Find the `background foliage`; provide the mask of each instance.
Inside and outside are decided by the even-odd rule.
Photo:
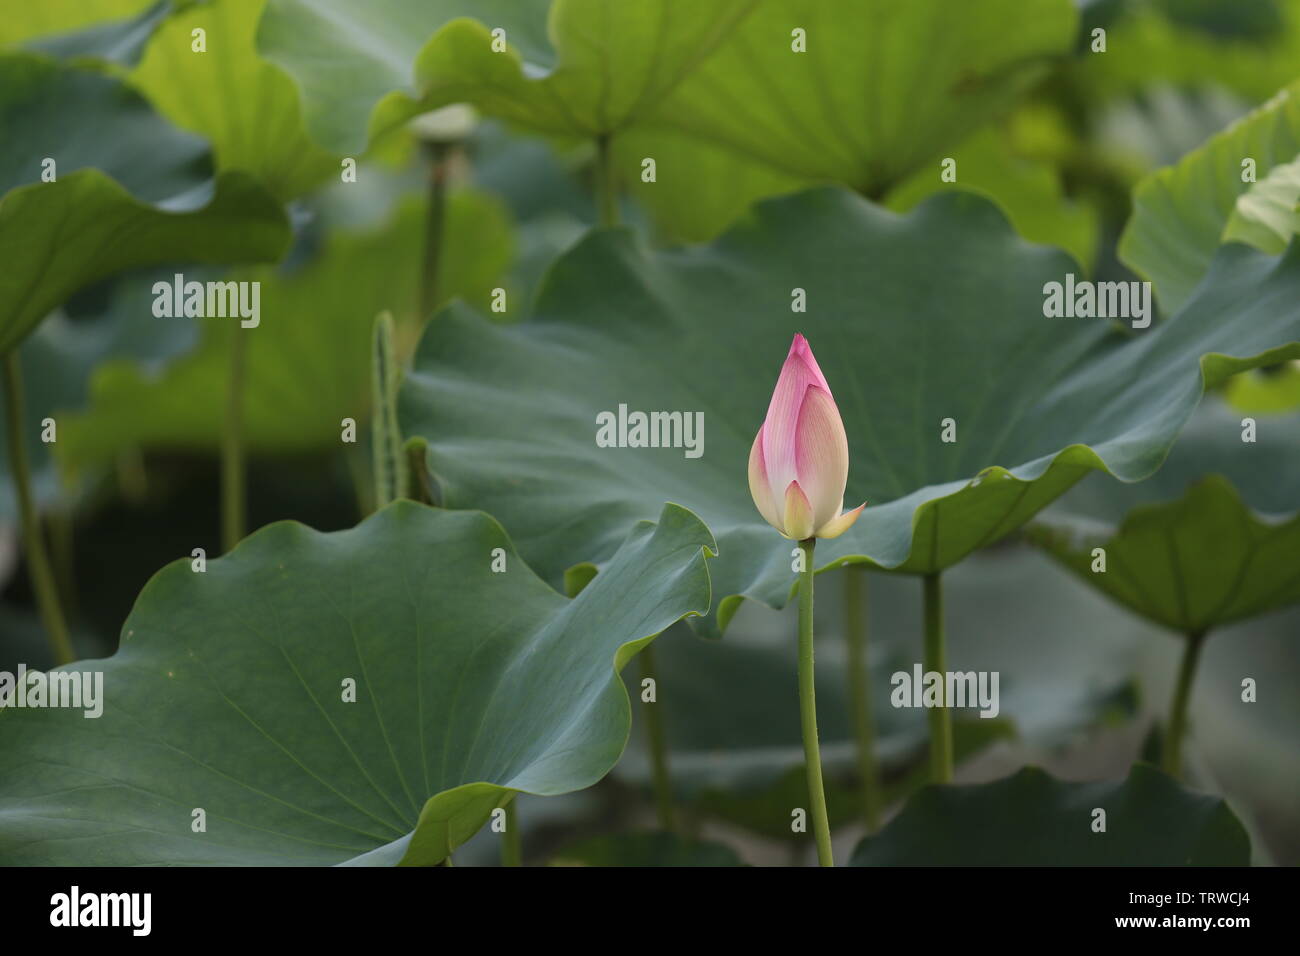
[[[916,0],[642,1],[50,0],[14,7],[0,22],[0,349],[17,357],[37,514],[78,657],[97,658],[136,704],[94,723],[74,712],[0,711],[0,863],[378,863],[495,862],[501,837],[481,825],[513,798],[530,864],[726,865],[804,862],[807,839],[788,824],[805,795],[797,718],[789,550],[758,517],[744,489],[744,461],[789,335],[806,332],[841,403],[853,455],[848,498],[870,504],[853,532],[819,548],[818,695],[837,854],[844,863],[1300,863],[1300,649],[1300,246],[1300,0]],[[920,575],[944,572],[952,668],[1001,672],[1002,713],[956,720],[957,788],[926,788],[924,715],[888,705],[888,675],[920,659]],[[0,471],[0,671],[50,665],[9,457]],[[423,439],[401,462],[429,502],[389,504],[371,479],[372,323],[387,310],[401,376],[397,439]],[[1151,329],[1041,316],[1042,286],[1068,272],[1102,281],[1151,280],[1159,313]],[[619,405],[704,411],[707,455],[594,448],[593,414]],[[189,278],[261,282],[262,325],[246,334],[227,319],[154,318],[152,284],[181,270]],[[882,832],[864,826],[846,581],[864,580]],[[239,445],[246,452],[247,540],[219,558],[234,335],[243,335]],[[657,823],[637,653],[653,635],[678,832]],[[1181,783],[1157,771],[1182,642],[1209,630],[1193,691]],[[370,667],[365,716],[345,726],[321,703],[350,666]],[[1120,807],[1111,844],[1075,838],[1073,814],[1102,800]],[[211,841],[191,840],[185,807],[224,801]],[[506,593],[476,556],[491,544],[509,553]],[[207,578],[186,569],[194,547],[209,555]],[[1242,678],[1259,681],[1258,702],[1241,704]],[[957,420],[957,444],[937,440],[946,417]],[[1104,577],[1090,569],[1098,545],[1111,559]],[[421,662],[424,639],[447,659]]]

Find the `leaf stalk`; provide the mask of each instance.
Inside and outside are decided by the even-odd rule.
[[[1182,743],[1186,733],[1188,705],[1199,659],[1207,632],[1201,631],[1187,634],[1179,669],[1168,724],[1167,736],[1163,750],[1163,768],[1167,774],[1176,779],[1180,777]]]
[[[868,832],[873,833],[879,829],[881,816],[881,782],[875,750],[875,732],[870,693],[871,677],[868,656],[868,627],[866,611],[868,574],[865,565],[850,565],[845,568],[845,621],[850,702],[855,738],[864,819]]]
[[[655,701],[644,705],[646,721],[648,755],[650,760],[657,815],[660,828],[675,833],[676,824],[665,726],[659,707],[659,686],[653,644],[649,644],[640,653],[642,681],[651,680],[655,689]]]
[[[945,653],[944,610],[940,572],[924,575],[923,582],[924,624],[925,631],[924,648],[924,670],[926,674],[935,673],[940,675],[940,706],[926,709],[930,732],[930,757],[931,781],[937,783],[950,783],[953,776],[953,754],[951,713],[948,707]]]
[[[25,406],[19,357],[16,348],[4,356],[3,373],[9,460],[18,499],[28,570],[43,626],[57,665],[67,664],[75,659],[65,619],[59,601],[57,588],[33,494],[29,463],[23,432]]]
[[[221,503],[223,552],[230,552],[243,537],[246,525],[245,474],[243,439],[243,397],[246,355],[246,344],[239,325],[232,325],[228,375],[227,405],[222,431],[221,460]]]
[[[597,156],[595,171],[595,181],[600,224],[605,227],[618,226],[620,219],[616,179],[614,173],[610,134],[602,134],[596,138]]]

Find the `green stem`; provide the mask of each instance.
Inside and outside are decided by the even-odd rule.
[[[1186,731],[1188,705],[1199,657],[1207,633],[1202,631],[1187,634],[1171,708],[1163,754],[1163,768],[1171,777],[1178,778],[1181,772],[1181,755],[1182,741]]]
[[[513,797],[510,802],[505,805],[505,828],[502,834],[501,849],[501,865],[507,867],[520,867],[522,863],[522,844],[521,835],[518,828],[518,817]]]
[[[227,405],[222,437],[222,536],[223,552],[230,552],[243,537],[245,528],[245,481],[242,431],[244,371],[246,347],[245,338],[239,325],[232,325]]]
[[[429,143],[428,148],[430,159],[430,175],[426,216],[419,307],[419,315],[422,322],[431,318],[439,302],[439,274],[445,237],[447,158],[451,148],[446,143]]]
[[[378,315],[374,324],[372,344],[372,407],[371,430],[373,487],[376,510],[399,498],[406,497],[407,463],[402,451],[401,433],[397,415],[398,389],[401,374],[397,359],[394,324],[391,314],[386,311]]]
[[[676,828],[674,805],[668,759],[666,735],[660,709],[659,686],[653,645],[647,645],[640,653],[642,680],[652,680],[655,691],[655,702],[643,704],[647,733],[646,740],[652,771],[652,779],[659,825],[666,831],[674,832]]]
[[[812,815],[820,866],[833,866],[831,839],[824,790],[816,721],[813,630],[814,584],[814,568],[813,555],[816,538],[808,538],[799,543],[804,563],[800,587],[798,655],[798,676],[802,733]]]
[[[3,372],[9,459],[11,471],[17,494],[29,573],[41,618],[56,664],[67,664],[75,659],[63,613],[59,603],[58,593],[33,495],[27,451],[23,435],[25,407],[20,364],[17,350],[5,354]]]
[[[946,676],[943,602],[940,573],[936,572],[925,576],[923,580],[925,641],[924,652],[924,673],[937,672],[941,678],[940,691],[942,706],[927,709],[930,733],[931,782],[946,783],[953,779],[953,762],[951,717],[946,698]]]
[[[874,725],[871,704],[870,687],[871,681],[867,647],[866,593],[868,573],[864,564],[845,567],[845,622],[848,657],[849,689],[862,791],[862,808],[868,832],[874,833],[879,829],[881,814],[881,784],[874,743]]]
[[[600,224],[607,227],[618,225],[620,219],[618,202],[617,185],[614,173],[609,134],[597,136],[597,158],[595,170],[596,189]]]

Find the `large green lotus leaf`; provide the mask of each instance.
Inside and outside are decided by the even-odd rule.
[[[625,187],[649,215],[659,234],[666,240],[699,242],[713,239],[743,213],[755,201],[805,188],[815,183],[810,178],[780,170],[680,130],[657,125],[652,127],[635,127],[620,133],[612,145],[618,174]],[[655,159],[655,181],[642,181],[642,162],[647,158]]]
[[[718,0],[702,5],[691,0],[644,0],[634,4],[610,0],[529,0],[511,3],[458,0],[387,0],[361,8],[342,0],[271,0],[257,38],[262,53],[288,70],[301,84],[309,126],[320,141],[339,151],[361,150],[367,138],[415,113],[452,102],[470,101],[483,111],[548,133],[587,136],[607,134],[634,123],[650,110],[729,35],[738,20],[755,7],[755,0]],[[509,50],[494,53],[490,29],[505,28]]]
[[[1207,397],[1193,415],[1159,471],[1145,481],[1118,485],[1100,476],[1081,482],[1045,514],[1067,513],[1115,525],[1136,508],[1159,502],[1168,502],[1182,495],[1195,481],[1214,472],[1232,483],[1245,504],[1258,513],[1282,516],[1300,510],[1300,413],[1262,414],[1253,417],[1254,429],[1246,430],[1244,415],[1216,395]],[[1253,437],[1254,441],[1243,441],[1243,433]]]
[[[277,259],[288,247],[290,232],[283,210],[263,188],[241,173],[227,173],[212,181],[207,147],[201,140],[166,125],[140,96],[112,77],[55,63],[32,54],[0,55],[0,138],[10,145],[0,155],[0,257],[6,264],[0,276],[0,353],[9,351],[47,314],[83,286],[118,272],[162,262],[257,262]],[[56,181],[41,181],[46,158],[55,160]]]
[[[935,0],[901,3],[896,0],[799,0],[781,4],[761,4],[732,31],[726,43],[678,85],[656,112],[651,122],[686,131],[792,174],[849,184],[866,193],[877,193],[903,179],[1012,101],[1073,43],[1077,17],[1072,4],[1063,0],[984,0],[957,6]],[[792,52],[792,29],[806,32],[807,53]]]
[[[135,17],[154,5],[155,0],[42,0],[41,3],[13,4],[0,22],[0,47],[7,47],[50,35],[100,28]]]
[[[555,64],[546,28],[548,0],[379,0],[363,7],[341,0],[270,0],[260,23],[256,40],[259,53],[285,70],[301,89],[305,122],[316,140],[339,152],[360,153],[381,123],[394,123],[421,110],[425,92],[417,85],[416,60],[432,52],[434,34],[440,38],[439,49],[450,53],[452,65],[462,55],[479,65],[476,47],[481,44],[489,53],[489,28],[504,28],[511,52],[496,55],[502,61],[496,69],[523,74],[524,63],[537,64],[528,72],[544,72]],[[468,95],[445,100],[436,94],[428,96],[423,108],[432,108]]]
[[[1257,102],[1268,98],[1279,88],[1296,79],[1300,60],[1300,0],[1285,0],[1281,7],[1285,24],[1262,39],[1210,35],[1177,23],[1149,4],[1129,2],[1117,22],[1107,25],[1107,48],[1104,54],[1083,53],[1066,67],[1079,84],[1081,93],[1093,104],[1143,93],[1154,84],[1167,84],[1183,88],[1221,87]],[[1223,10],[1241,5],[1224,3]]]
[[[1205,388],[1233,372],[1300,354],[1300,248],[1279,261],[1235,244],[1227,247],[1199,295],[1176,319],[1135,338],[1103,320],[1046,318],[1042,287],[1079,268],[1065,254],[1020,241],[994,206],[974,194],[942,193],[901,218],[843,190],[826,188],[764,203],[715,244],[683,251],[651,253],[628,231],[596,231],[554,264],[529,322],[505,328],[456,306],[430,325],[402,391],[404,433],[424,435],[448,507],[483,507],[502,519],[534,567],[554,583],[572,566],[605,558],[631,522],[654,515],[665,499],[691,506],[717,534],[723,551],[714,569],[717,629],[725,626],[742,595],[783,607],[794,583],[790,546],[760,519],[745,480],[748,455],[793,332],[806,333],[836,394],[852,456],[846,502],[871,504],[848,534],[817,547],[821,568],[851,559],[912,573],[937,572],[1014,530],[1090,470],[1102,468],[1129,482],[1154,472]],[[601,448],[596,443],[598,414],[627,409],[704,414],[703,456],[689,459],[684,448]],[[791,313],[791,291],[807,290],[807,313]],[[942,421],[955,420],[957,442],[941,442]]]
[[[255,54],[254,34],[266,0],[223,0],[219,3],[182,4],[172,0],[161,0],[130,18],[112,20],[28,41],[28,48],[64,57],[83,56],[136,67],[148,47],[148,60],[131,74],[131,83],[177,125],[203,135],[212,142],[219,170],[240,169],[253,173],[282,200],[304,193],[340,169],[338,160],[307,137],[302,122],[298,91],[290,77]],[[193,50],[193,30],[205,30],[203,52]],[[264,135],[265,129],[276,129],[275,136]],[[175,16],[178,7],[189,8]]]
[[[1158,171],[1140,182],[1134,192],[1134,211],[1121,238],[1118,252],[1126,265],[1153,282],[1160,301],[1166,312],[1174,312],[1185,304],[1206,272],[1242,197],[1253,185],[1242,180],[1244,159],[1254,159],[1257,179],[1265,180],[1274,169],[1300,160],[1300,81],[1282,90],[1272,100],[1214,137],[1173,166]],[[1252,240],[1253,232],[1236,228],[1229,239]]]
[[[677,130],[658,127],[632,130],[620,135],[614,150],[630,192],[645,206],[662,235],[673,240],[704,241],[713,239],[754,201],[813,185],[813,178],[786,173]],[[1096,211],[1064,197],[1057,172],[1049,164],[1017,156],[1010,148],[1004,131],[987,126],[944,151],[957,162],[958,182],[943,183],[939,158],[925,165],[891,189],[883,200],[888,207],[903,212],[938,190],[969,189],[990,197],[1005,210],[1020,234],[1029,240],[1063,247],[1089,270],[1096,256],[1098,227]],[[641,162],[648,156],[656,160],[656,181],[647,183],[640,179]]]
[[[340,160],[308,137],[304,124],[299,92],[293,80],[273,64],[258,57],[253,36],[267,0],[222,0],[216,3],[200,4],[170,19],[151,40],[144,58],[130,79],[170,121],[210,139],[218,170],[241,170],[255,175],[281,200],[303,194],[340,171]],[[205,29],[206,53],[192,52],[192,29]]]
[[[868,195],[882,195],[915,174],[938,176],[938,163],[972,131],[1012,103],[1074,40],[1077,17],[1071,3],[1060,0],[985,0],[957,5],[931,0],[796,0],[761,5],[640,125],[620,133],[615,142],[620,174],[667,235],[695,241],[713,238],[753,201],[821,182],[845,183]],[[656,159],[656,182],[642,183],[640,163],[645,156]],[[792,52],[792,30],[805,30],[807,53]],[[996,198],[1017,205],[1019,195],[1012,189]],[[1012,18],[1018,29],[1005,29]]]
[[[1235,620],[1252,617],[1300,600],[1300,514],[1270,521],[1253,514],[1230,483],[1213,474],[1194,484],[1178,501],[1135,509],[1116,530],[1058,518],[1034,528],[1034,536],[1050,553],[1078,575],[1142,616],[1183,634],[1203,633]],[[1106,572],[1092,573],[1095,548],[1105,550]]]
[[[1179,439],[1161,471],[1150,480],[1121,488],[1099,487],[1092,479],[1080,485],[1031,526],[1030,536],[1077,576],[1145,618],[1183,634],[1205,632],[1300,600],[1300,414],[1258,419],[1254,443],[1243,442],[1241,415],[1218,403],[1208,404]],[[1093,573],[1095,547],[1106,550],[1106,571]]]
[[[158,1],[132,17],[113,20],[37,38],[27,44],[27,48],[50,54],[57,57],[87,57],[128,67],[136,65],[156,30],[175,9],[173,0]]]
[[[957,182],[942,183],[938,163],[915,174],[889,193],[884,202],[891,209],[906,211],[931,194],[942,189],[969,189],[988,196],[1001,206],[1020,235],[1033,242],[1057,246],[1068,252],[1090,273],[1096,258],[1099,226],[1097,212],[1064,196],[1059,175],[1050,165],[1017,156],[1009,146],[1007,134],[995,128],[985,127],[952,149],[949,155],[955,160]]]
[[[619,758],[629,731],[630,705],[616,672],[650,639],[683,615],[706,611],[711,597],[705,555],[714,545],[703,523],[681,507],[666,506],[657,524],[638,524],[607,568],[573,601],[553,591],[527,568],[496,521],[481,513],[440,511],[405,501],[395,503],[351,530],[326,535],[288,521],[266,527],[197,574],[186,559],[167,566],[146,585],[123,629],[119,653],[93,665],[104,672],[103,714],[87,720],[79,709],[6,708],[0,714],[0,861],[6,864],[329,864],[401,847],[405,864],[436,864],[517,792],[551,795],[581,789],[600,779]],[[205,809],[207,833],[193,833],[191,811]],[[347,680],[355,681],[355,702],[345,702]]]
[[[972,786],[931,786],[920,792],[878,835],[865,838],[854,851],[850,866],[924,865],[993,866],[1247,866],[1250,862],[1250,840],[1240,822],[1223,799],[1188,790],[1149,765],[1135,764],[1125,780],[1078,783],[1059,781],[1037,768],[1026,768],[1004,780]],[[1105,832],[1094,832],[1095,809],[1105,810]]]
[[[158,372],[125,359],[102,365],[92,380],[89,407],[82,413],[66,416],[57,450],[61,461],[75,469],[108,461],[125,446],[209,450],[218,447],[224,420],[231,334],[248,335],[244,388],[244,440],[253,451],[272,453],[340,447],[341,419],[366,420],[370,404],[370,335],[375,315],[387,308],[399,319],[399,333],[409,341],[416,335],[415,304],[423,244],[423,202],[407,201],[380,228],[331,235],[319,256],[297,271],[261,271],[237,277],[262,282],[260,326],[243,330],[234,318],[205,319],[200,346]],[[479,192],[455,192],[448,203],[448,244],[441,265],[443,295],[485,302],[510,257],[510,227],[496,201]],[[194,319],[158,319],[162,322],[191,323]],[[155,277],[170,281],[171,273]]]

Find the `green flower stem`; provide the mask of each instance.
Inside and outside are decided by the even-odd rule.
[[[599,210],[599,220],[601,225],[606,227],[618,225],[620,220],[616,179],[614,175],[610,141],[608,134],[597,137],[597,158],[595,170],[596,191]]]
[[[222,522],[222,543],[224,552],[230,552],[243,537],[245,529],[245,482],[243,438],[242,434],[244,369],[246,356],[246,342],[240,326],[232,323],[227,405],[222,434],[221,468]]]
[[[944,616],[940,573],[935,572],[923,578],[925,642],[924,651],[924,672],[946,673],[945,657]],[[940,689],[942,706],[927,709],[930,733],[931,782],[946,783],[953,779],[953,759],[951,717],[946,698],[946,679]]]
[[[1163,750],[1163,770],[1172,777],[1179,778],[1181,771],[1181,757],[1182,741],[1186,731],[1188,705],[1201,651],[1207,632],[1194,632],[1187,635],[1170,712],[1165,743]]]
[[[30,469],[23,434],[23,421],[25,413],[20,364],[17,350],[5,354],[3,372],[9,459],[12,476],[17,494],[29,573],[42,621],[56,664],[67,664],[75,659],[66,624],[59,602],[57,589],[35,503],[31,483]]]
[[[507,867],[518,867],[522,865],[522,843],[515,803],[513,798],[505,806],[505,829],[502,834],[501,847],[501,865]]]
[[[868,832],[874,833],[879,829],[881,814],[881,786],[878,763],[875,754],[874,729],[870,690],[871,681],[867,647],[868,642],[866,612],[867,572],[866,565],[850,565],[845,568],[845,623],[848,658],[849,690],[862,792],[862,807]]]
[[[655,688],[655,702],[643,704],[646,722],[648,754],[652,770],[652,779],[659,825],[666,831],[675,832],[676,826],[672,788],[668,760],[666,735],[660,709],[659,686],[653,644],[646,646],[640,653],[642,680],[651,679]]]
[[[447,159],[452,147],[445,143],[434,142],[427,144],[430,161],[428,200],[426,215],[419,306],[419,317],[422,322],[431,318],[438,304],[440,292],[438,280],[445,237],[447,206],[446,197]]]
[[[800,586],[798,657],[798,675],[802,732],[814,832],[821,866],[833,866],[832,850],[828,816],[825,798],[816,720],[813,631],[814,585],[814,569],[813,556],[816,538],[808,538],[799,543],[804,563]]]

